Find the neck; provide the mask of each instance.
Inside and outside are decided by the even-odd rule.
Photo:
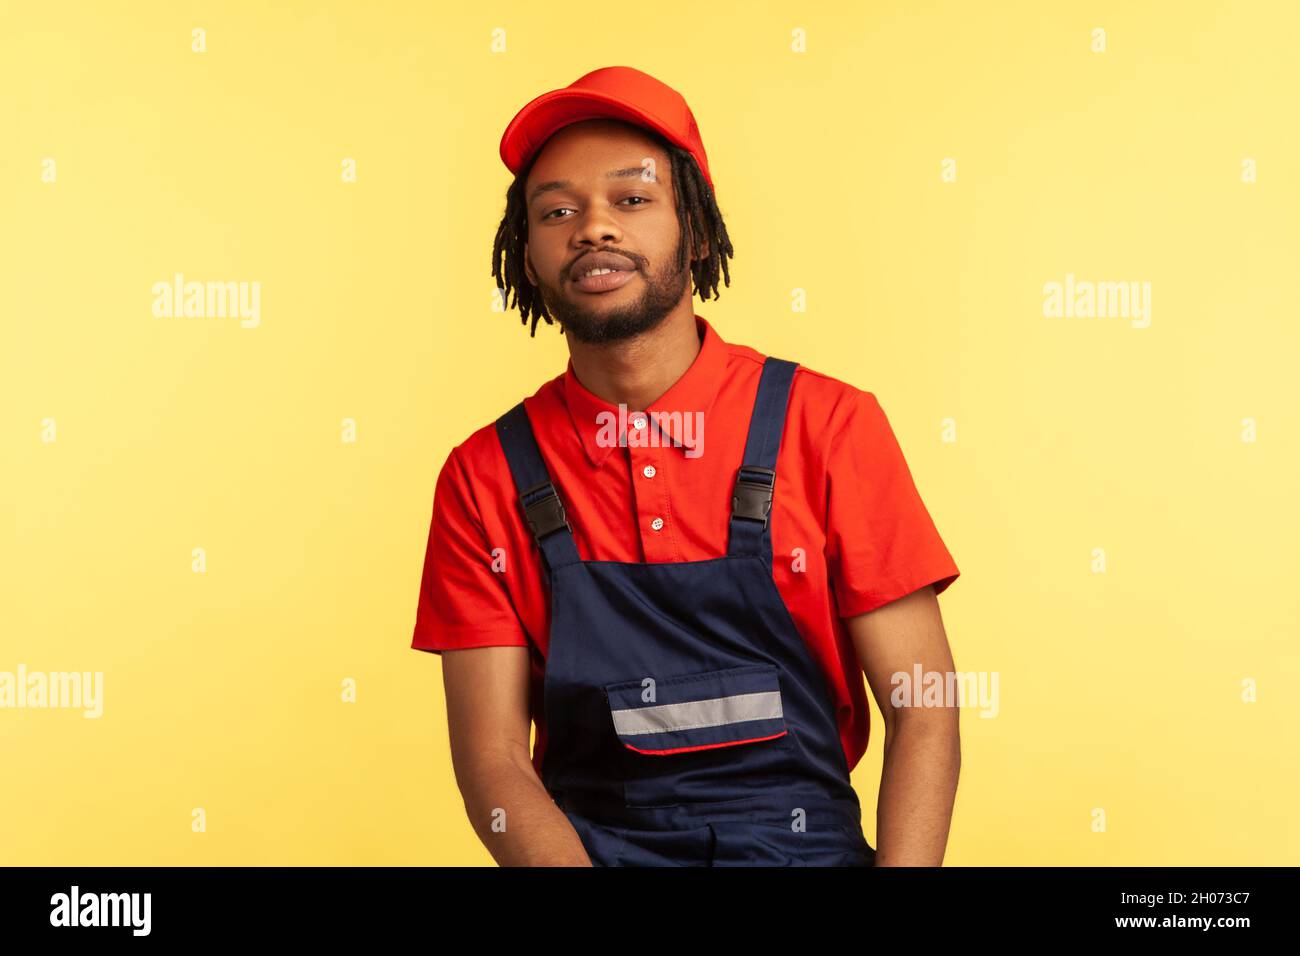
[[[672,387],[691,366],[702,347],[693,311],[688,302],[686,308],[675,310],[654,329],[627,340],[593,345],[577,341],[567,335],[575,377],[590,392],[612,405],[625,404],[630,411],[645,411]]]

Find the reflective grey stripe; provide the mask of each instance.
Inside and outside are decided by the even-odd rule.
[[[618,710],[612,710],[616,732],[621,736],[626,735],[649,734],[700,728],[783,717],[780,690],[679,703]]]

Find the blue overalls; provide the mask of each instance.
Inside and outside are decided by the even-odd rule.
[[[527,521],[549,569],[550,629],[543,703],[548,736],[540,776],[549,793],[571,822],[595,866],[873,865],[875,852],[862,833],[860,806],[849,772],[827,686],[775,585],[769,516],[776,482],[775,469],[795,363],[768,357],[763,367],[733,500],[726,557],[675,563],[581,561],[561,500],[548,475],[522,401],[495,422]]]

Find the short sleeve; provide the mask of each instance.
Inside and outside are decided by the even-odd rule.
[[[933,583],[936,594],[945,590],[960,574],[919,494],[899,444],[884,412],[873,394],[854,388],[852,398],[847,400],[847,415],[831,440],[827,460],[827,563],[839,615],[848,617],[868,612]]]
[[[439,654],[443,651],[488,646],[526,646],[529,640],[504,584],[503,575],[493,570],[493,558],[466,471],[455,448],[440,470],[435,489],[433,508],[419,594],[412,648]]]

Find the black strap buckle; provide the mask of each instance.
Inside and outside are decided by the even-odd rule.
[[[545,481],[522,492],[519,497],[527,522],[538,540],[562,528],[572,529],[567,520],[565,510],[551,481]],[[528,497],[543,489],[549,489],[548,494],[530,503],[526,501]]]
[[[747,518],[760,521],[766,526],[772,503],[775,480],[775,470],[760,466],[742,465],[738,472],[732,499],[732,516]]]

